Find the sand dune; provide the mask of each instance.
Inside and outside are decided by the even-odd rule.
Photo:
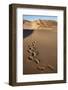
[[[23,67],[23,74],[42,74],[47,73],[45,74],[50,73],[57,73],[57,23],[56,21],[48,20],[35,20],[31,21],[25,20],[23,22],[23,50],[24,48],[23,53],[23,64],[24,62]],[[36,52],[38,52],[38,55],[36,55]],[[35,42],[35,45],[32,43]],[[34,46],[34,51],[33,49]]]
[[[31,33],[33,34],[31,34],[25,38],[24,39],[24,43],[23,41],[24,45],[23,43],[24,47],[23,46],[24,50],[24,56],[23,59],[24,57],[23,62],[24,63],[23,70],[23,74],[33,74],[48,73],[57,73],[57,32],[54,32],[46,30],[35,30]],[[32,48],[32,42],[35,41],[36,41],[36,50],[38,50],[39,54],[37,57],[38,60],[39,58],[40,62],[39,64],[35,64],[37,63],[28,59],[28,57],[31,55],[28,51],[28,46],[29,44]],[[48,69],[48,65],[50,65],[54,68],[53,69],[52,71],[49,67]],[[45,70],[43,70],[41,71],[36,68],[41,67]],[[27,30],[27,33],[30,31],[32,30]],[[24,32],[26,31],[25,29]]]
[[[37,30],[42,29],[55,30],[57,27],[57,22],[52,20],[42,20],[38,19],[40,20],[27,21],[27,20],[22,21],[25,22],[23,24],[23,28],[25,29],[29,29],[27,30],[32,29],[39,29]]]

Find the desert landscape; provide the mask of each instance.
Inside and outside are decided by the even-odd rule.
[[[27,75],[32,74],[37,74],[52,73],[57,73],[57,21],[53,20],[46,20],[46,19],[44,20],[40,18],[41,19],[31,20],[25,20],[24,18],[23,23],[23,74]]]

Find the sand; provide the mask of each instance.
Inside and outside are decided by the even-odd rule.
[[[42,74],[47,73],[45,74],[50,73],[57,73],[57,32],[56,28],[55,30],[45,30],[41,29],[43,30],[24,30],[24,34],[23,45],[23,50],[24,48],[23,53],[24,53],[23,56],[23,74],[27,75],[30,74]],[[28,51],[30,47],[34,47],[32,45],[33,42],[35,42],[34,46],[35,46],[36,51],[38,51],[38,55],[33,54],[35,55],[34,56],[35,58],[33,58],[31,53],[33,52],[29,51]],[[32,59],[29,59],[29,55],[30,57]],[[36,59],[36,62],[35,60]]]

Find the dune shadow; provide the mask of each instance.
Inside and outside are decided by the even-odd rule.
[[[32,34],[34,30],[30,29],[32,30],[24,29],[23,32],[23,38],[25,38]]]

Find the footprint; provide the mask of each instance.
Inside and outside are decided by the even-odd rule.
[[[36,55],[39,55],[39,51],[36,51]]]
[[[36,44],[37,42],[38,41],[33,41],[32,44]]]
[[[47,66],[50,70],[54,70],[54,67],[52,65],[48,64],[48,66]]]
[[[32,44],[32,46],[35,46],[37,42],[38,41],[33,41]]]
[[[41,63],[40,62],[40,60],[35,57],[37,57],[39,53],[34,45],[36,44],[36,41],[34,41],[32,42],[33,46],[29,45],[28,46],[28,50],[27,50],[29,54],[30,52],[30,56],[27,58],[30,60],[32,60],[37,64]]]
[[[30,56],[27,58],[32,61],[34,59],[32,58],[34,57]]]
[[[43,66],[38,66],[37,69],[41,71],[44,71],[45,69],[45,67]]]
[[[34,62],[37,64],[41,63],[40,62],[40,60],[36,58],[35,57]]]
[[[36,57],[35,56],[37,55],[36,52],[32,52],[32,56]]]
[[[32,54],[32,50],[28,49],[30,50],[27,50],[28,52]]]

